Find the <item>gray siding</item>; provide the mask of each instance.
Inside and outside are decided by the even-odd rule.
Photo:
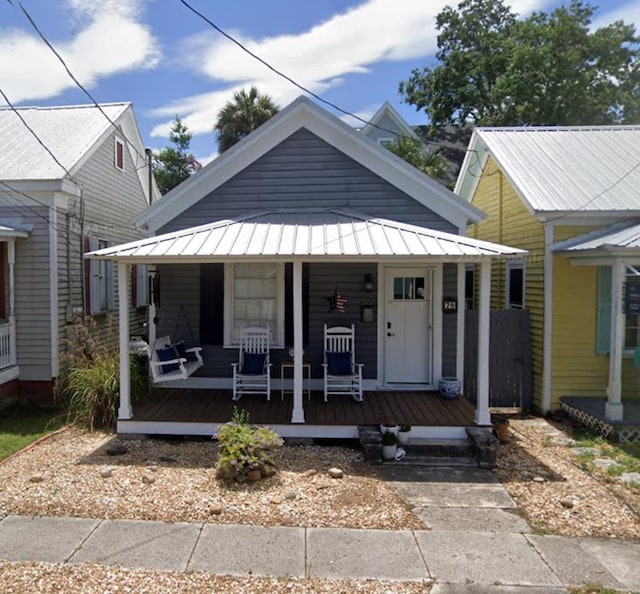
[[[391,139],[391,141],[395,141],[398,137],[397,135],[403,134],[395,122],[395,121],[386,115],[381,118],[376,127],[371,128],[366,135],[367,137],[376,142],[380,139]]]
[[[0,218],[9,219],[34,226],[28,238],[16,239],[15,291],[17,360],[20,367],[20,379],[31,381],[47,381],[51,379],[51,347],[50,282],[49,209],[34,202],[26,206],[0,206]],[[29,199],[25,198],[21,201],[26,205]],[[0,201],[4,201],[0,194]]]
[[[348,209],[375,217],[382,217],[439,230],[457,232],[452,225],[397,188],[305,129],[301,129],[187,210],[161,229],[159,233],[182,229],[265,209],[322,207]]]
[[[457,314],[443,314],[442,356],[442,376],[456,377],[457,339]],[[443,267],[443,297],[457,296],[457,264],[445,264]],[[464,303],[458,302],[458,307],[463,307]],[[439,308],[442,304],[434,304]]]

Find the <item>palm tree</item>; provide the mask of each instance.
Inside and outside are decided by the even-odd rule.
[[[278,107],[267,94],[259,94],[257,87],[252,86],[248,93],[243,89],[234,94],[234,99],[226,104],[219,113],[214,129],[218,134],[218,149],[221,154],[268,120],[279,111]]]
[[[439,180],[443,180],[447,171],[447,163],[443,156],[437,150],[429,152],[425,150],[421,142],[417,139],[406,137],[400,137],[393,143],[383,145],[389,150],[430,177]]]

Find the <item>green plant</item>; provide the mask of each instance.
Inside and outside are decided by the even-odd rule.
[[[86,321],[79,321],[68,327],[68,350],[61,355],[62,367],[61,373],[56,382],[55,393],[57,402],[67,409],[69,421],[87,426],[92,430],[96,427],[112,427],[115,422],[120,389],[119,378],[119,353],[116,327],[111,317],[103,327],[99,328],[93,319]],[[135,401],[148,391],[148,380],[145,371],[140,365],[136,357],[130,357],[130,370],[131,400]]]
[[[216,468],[221,475],[227,478],[236,478],[240,476],[245,476],[251,470],[263,469],[267,465],[274,465],[272,457],[276,450],[282,446],[283,440],[276,432],[266,427],[249,424],[249,416],[247,411],[234,408],[232,420],[221,427],[217,435],[219,447],[218,459]]]
[[[412,428],[410,424],[401,424],[399,428],[399,431],[402,432],[407,432],[411,431]]]
[[[385,432],[382,436],[382,445],[389,446],[397,445],[398,441],[398,438],[396,434],[391,432]]]

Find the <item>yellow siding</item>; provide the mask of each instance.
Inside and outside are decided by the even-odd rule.
[[[541,407],[542,384],[544,295],[544,229],[540,221],[530,213],[507,179],[501,172],[493,159],[489,159],[473,196],[472,203],[489,215],[482,222],[469,227],[468,236],[526,249],[529,253],[525,261],[525,292],[526,306],[531,316],[532,361],[534,385],[534,405]],[[493,264],[492,273],[492,308],[503,309],[506,304],[506,263]]]
[[[597,275],[597,267],[571,265],[568,259],[561,256],[554,256],[554,281],[552,358],[552,408],[559,408],[559,397],[569,395],[606,396],[609,372],[609,356],[597,355],[595,351],[596,337]],[[623,363],[623,397],[637,396],[640,391],[640,379],[631,360],[627,359]],[[561,241],[591,231],[595,227],[556,227],[554,237],[555,241]]]

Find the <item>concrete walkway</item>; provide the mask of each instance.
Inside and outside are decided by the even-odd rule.
[[[435,581],[434,594],[509,592],[561,593],[568,584],[595,584],[624,591],[640,591],[640,545],[606,540],[533,535],[527,523],[518,515],[516,505],[490,471],[471,468],[429,468],[387,465],[380,470],[431,530],[420,531],[397,531],[315,528],[260,527],[256,526],[67,518],[7,516],[0,521],[0,558],[16,561],[42,561],[56,563],[94,562],[159,570],[198,571],[239,576],[281,576]]]

